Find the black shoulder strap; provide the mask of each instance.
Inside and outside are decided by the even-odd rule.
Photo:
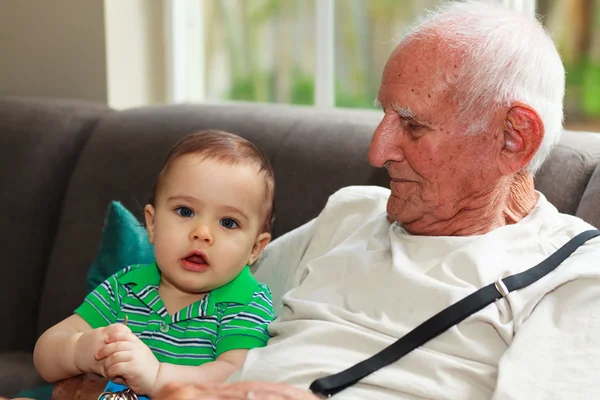
[[[440,312],[417,327],[394,343],[373,356],[339,373],[315,380],[310,386],[310,390],[315,394],[324,397],[329,397],[349,387],[370,374],[396,361],[417,347],[422,345],[468,317],[511,292],[527,286],[535,282],[553,270],[576,250],[580,246],[588,240],[600,235],[600,230],[590,230],[581,233],[573,238],[541,263],[525,271],[500,280],[484,287]]]

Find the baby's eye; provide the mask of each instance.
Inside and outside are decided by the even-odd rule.
[[[235,220],[234,220],[230,218],[224,218],[220,220],[221,227],[222,226],[228,229],[234,229],[240,226],[239,225]]]
[[[186,218],[192,217],[194,214],[192,210],[190,208],[186,207],[179,207],[175,209],[175,212],[180,216]]]

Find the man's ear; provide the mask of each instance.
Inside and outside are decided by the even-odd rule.
[[[155,210],[153,206],[149,204],[147,204],[144,209],[146,230],[150,244],[154,244],[154,234],[155,214]]]
[[[267,245],[271,239],[271,234],[264,232],[257,236],[256,240],[251,252],[250,257],[248,261],[248,265],[252,265],[256,261]]]
[[[513,174],[525,167],[531,160],[540,147],[544,134],[544,128],[540,116],[529,106],[522,103],[514,103],[508,111],[505,119],[503,128],[502,145],[500,156],[500,170],[502,174],[507,175]]]

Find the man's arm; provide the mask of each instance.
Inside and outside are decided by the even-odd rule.
[[[340,189],[330,196],[326,205],[319,216],[302,226],[283,235],[267,246],[263,255],[258,261],[258,269],[255,274],[256,278],[270,287],[272,293],[275,315],[281,314],[283,295],[300,284],[301,270],[306,263],[305,257],[318,257],[338,240],[346,238],[366,221],[385,212],[388,198],[390,194],[389,189],[372,186],[351,186]],[[333,239],[336,234],[338,238]]]
[[[281,313],[282,305],[282,298],[285,293],[296,286],[294,280],[301,261],[312,239],[316,223],[316,218],[307,223],[285,234],[269,244],[257,262],[257,269],[254,275],[258,281],[267,285],[270,289],[272,294],[275,317]]]
[[[588,278],[571,281],[561,286],[543,298],[526,321],[517,332],[512,343],[500,361],[497,386],[493,399],[544,399],[548,398],[581,399],[600,398],[600,278]]]
[[[284,383],[244,381],[225,385],[219,384],[202,384],[198,383],[192,384],[187,383],[175,382],[169,384],[156,396],[152,398],[155,400],[229,400],[234,398],[239,399],[251,399],[260,400],[275,399],[298,400],[318,400],[318,398],[309,392]]]
[[[191,384],[196,383],[208,384],[225,382],[237,369],[241,368],[246,358],[248,350],[241,349],[239,350],[233,350],[223,353],[214,361],[198,366],[185,366],[166,363],[160,363],[159,370],[151,395],[152,396],[156,395],[164,386],[171,382],[186,382]]]

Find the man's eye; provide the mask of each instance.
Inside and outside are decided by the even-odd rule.
[[[416,131],[422,128],[422,126],[414,123],[408,122],[407,121],[406,125],[408,129],[412,131]]]
[[[220,220],[221,227],[222,226],[228,229],[234,229],[240,226],[239,225],[235,220],[234,220],[230,218],[224,218]]]
[[[416,139],[420,137],[423,126],[419,124],[413,123],[409,121],[404,121],[404,128],[405,130],[411,138]]]
[[[192,210],[190,208],[186,207],[179,207],[175,209],[175,212],[180,216],[186,218],[192,217],[194,214]]]

